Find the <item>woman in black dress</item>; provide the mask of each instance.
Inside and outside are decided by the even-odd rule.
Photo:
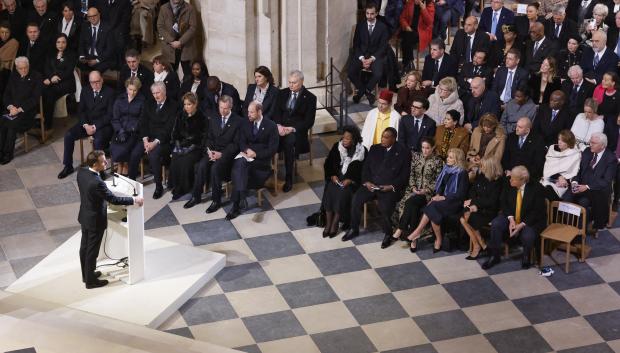
[[[43,107],[46,128],[51,128],[52,126],[54,109],[56,100],[67,94],[75,93],[76,88],[74,76],[74,71],[77,61],[77,57],[75,53],[71,51],[67,51],[67,36],[62,33],[57,35],[55,43],[56,49],[55,55],[48,57],[45,63],[43,75],[43,87],[42,91]]]
[[[464,200],[467,196],[468,188],[468,175],[464,152],[458,148],[451,148],[448,152],[446,163],[441,172],[436,182],[435,194],[427,205],[423,209],[423,215],[416,229],[410,234],[408,238],[411,242],[411,251],[415,252],[417,240],[421,235],[426,225],[430,222],[436,238],[434,245],[433,252],[435,253],[441,250],[442,240],[441,225],[443,220],[448,216],[452,214],[458,214],[462,209]]]
[[[204,99],[204,92],[206,88],[206,78],[208,77],[208,73],[207,68],[203,61],[196,60],[191,63],[191,75],[184,76],[180,89],[178,98],[179,102],[185,94],[189,92],[196,94],[199,102]]]
[[[353,195],[360,185],[363,162],[367,152],[366,148],[362,144],[362,139],[359,129],[353,125],[348,125],[343,128],[344,132],[341,140],[333,145],[324,163],[325,183],[326,183],[322,203],[322,207],[326,212],[326,222],[322,237],[328,237],[332,238],[337,235],[339,223],[342,213],[346,214],[350,211],[351,200]]]
[[[502,31],[504,35],[504,41],[493,41],[490,46],[491,48],[488,62],[491,67],[496,67],[505,66],[505,61],[507,53],[513,48],[517,49],[521,54],[522,59],[524,55],[524,47],[523,42],[518,39],[517,30],[515,25],[502,25]]]
[[[548,104],[552,91],[561,90],[561,81],[557,74],[557,70],[556,59],[550,55],[549,57],[545,58],[541,64],[539,72],[532,74],[529,80],[528,86],[531,90],[531,99],[536,104]]]
[[[113,163],[118,163],[117,172],[123,175],[127,175],[128,171],[128,164],[131,152],[137,143],[141,143],[138,130],[143,106],[146,98],[139,92],[142,85],[138,77],[130,78],[125,81],[126,92],[120,94],[114,102],[111,123],[114,131],[110,146],[110,152]]]
[[[463,204],[465,209],[460,221],[464,229],[469,236],[473,246],[469,255],[465,259],[472,260],[477,259],[481,252],[486,250],[486,244],[480,233],[480,229],[497,216],[499,209],[499,198],[501,191],[501,177],[503,174],[502,165],[493,158],[483,158],[480,163],[480,166],[469,189],[469,198]]]
[[[152,59],[154,78],[154,82],[163,82],[166,87],[166,96],[175,99],[178,97],[178,93],[180,88],[180,82],[177,73],[172,69],[171,65],[164,60],[162,55],[158,55]]]
[[[599,104],[597,112],[599,115],[616,117],[620,112],[620,91],[618,87],[620,80],[618,76],[615,72],[611,71],[605,73],[601,82],[594,90],[593,97],[597,102]]]
[[[579,44],[581,39],[578,35],[574,35],[569,38],[564,48],[560,50],[557,58],[558,64],[558,76],[562,79],[568,79],[568,69],[572,66],[580,64],[583,51]]]
[[[170,166],[170,177],[169,186],[172,190],[172,199],[175,200],[192,190],[194,177],[194,165],[200,160],[202,153],[200,146],[203,133],[208,123],[203,115],[198,109],[198,102],[197,97],[194,93],[188,92],[183,97],[183,110],[176,120],[172,134],[172,158]]]

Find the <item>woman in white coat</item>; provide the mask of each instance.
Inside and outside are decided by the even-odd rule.
[[[581,155],[580,151],[575,146],[576,142],[575,135],[569,130],[562,130],[558,135],[558,143],[554,145],[549,146],[546,156],[541,184],[545,187],[545,197],[551,201],[559,201],[570,185],[570,179],[576,176],[579,170]]]
[[[429,99],[430,106],[426,114],[435,121],[437,125],[441,125],[444,118],[448,110],[455,110],[459,112],[461,117],[458,125],[463,125],[464,109],[463,102],[459,99],[457,81],[451,77],[446,77],[439,81],[435,93],[430,96]]]

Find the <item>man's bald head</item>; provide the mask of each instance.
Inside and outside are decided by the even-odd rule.
[[[530,37],[533,41],[537,41],[541,40],[544,36],[544,26],[543,24],[539,22],[534,22],[530,27],[529,34],[530,32]]]
[[[472,34],[477,30],[478,26],[478,20],[475,16],[470,16],[465,19],[464,27],[464,31],[468,34]]]

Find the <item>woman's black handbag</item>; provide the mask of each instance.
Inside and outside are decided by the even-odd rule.
[[[325,211],[322,209],[307,217],[307,225],[309,226],[324,227],[325,225]]]

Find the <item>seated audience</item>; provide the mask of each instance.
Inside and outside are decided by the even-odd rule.
[[[536,116],[537,110],[537,106],[529,96],[529,89],[526,85],[522,87],[518,87],[514,92],[514,98],[510,100],[506,103],[505,108],[501,116],[501,125],[508,134],[514,132],[517,121],[522,117],[527,117],[533,121]]]
[[[348,225],[348,213],[351,208],[351,203],[353,195],[360,186],[361,182],[363,164],[368,150],[362,144],[362,139],[359,129],[354,125],[347,125],[343,127],[343,134],[341,140],[335,143],[332,147],[324,163],[325,187],[322,202],[322,207],[326,214],[326,218],[323,236],[332,238],[337,235],[339,228],[339,222],[342,221]]]
[[[616,70],[618,63],[618,56],[610,49],[606,48],[607,37],[606,33],[602,31],[595,31],[592,35],[592,46],[586,46],[583,53],[580,65],[583,70],[584,78],[595,85],[601,82],[603,74],[607,72]]]
[[[480,125],[473,130],[470,143],[470,148],[467,154],[468,168],[470,172],[470,178],[480,167],[480,161],[484,158],[493,160],[494,162],[501,163],[505,147],[506,139],[506,133],[503,128],[498,122],[496,116],[490,114],[486,114],[481,118]]]
[[[12,66],[18,50],[19,46],[19,42],[14,38],[13,38],[9,23],[5,22],[0,22],[0,69],[9,71]]]
[[[483,78],[486,86],[491,87],[494,71],[487,63],[488,51],[478,50],[473,55],[472,61],[464,63],[458,76],[459,96],[464,97],[472,94],[470,85],[473,78],[475,77],[479,77]]]
[[[546,156],[541,183],[545,188],[545,197],[551,201],[556,201],[560,200],[570,185],[570,180],[578,174],[581,158],[581,153],[575,146],[576,142],[574,134],[569,130],[562,130],[557,136],[557,144],[549,146]]]
[[[489,53],[489,66],[496,68],[500,68],[507,65],[506,60],[508,54],[514,49],[519,53],[519,58],[523,52],[524,54],[524,43],[518,39],[517,31],[515,25],[502,25],[501,30],[504,36],[504,40],[500,42],[495,42],[491,45]]]
[[[383,248],[388,246],[394,241],[400,239],[404,240],[417,226],[422,216],[422,209],[428,203],[435,192],[435,185],[437,178],[440,174],[444,164],[443,160],[435,154],[434,141],[431,137],[422,137],[421,142],[421,151],[412,154],[409,178],[409,183],[403,197],[400,200],[392,217],[392,222],[398,226],[388,244],[387,241]]]
[[[263,110],[263,117],[273,120],[274,116],[273,115],[277,108],[279,89],[275,85],[273,76],[270,70],[265,66],[259,66],[254,71],[254,77],[255,83],[247,85],[246,96],[244,101],[242,110],[245,117],[247,117],[247,108],[252,101],[256,101],[262,104]]]
[[[500,163],[492,158],[482,158],[480,162],[480,167],[476,172],[473,180],[469,188],[468,198],[463,203],[464,211],[460,219],[460,222],[468,236],[472,245],[467,260],[477,260],[481,255],[484,256],[486,251],[487,246],[479,231],[485,227],[497,216],[500,206],[500,198],[502,187],[502,181],[503,171]]]
[[[462,150],[464,154],[467,154],[469,147],[469,132],[464,128],[459,126],[460,114],[457,110],[449,110],[445,115],[442,124],[437,126],[435,135],[436,151],[437,155],[444,160],[447,158],[448,151],[454,148],[457,148]]]
[[[548,104],[541,104],[538,109],[534,122],[533,131],[542,137],[546,147],[556,143],[558,134],[563,130],[568,129],[572,126],[570,113],[565,105],[566,97],[562,90],[557,90],[552,93]]]
[[[194,166],[200,160],[202,155],[201,146],[201,141],[205,128],[209,121],[205,117],[198,109],[198,97],[194,94],[188,91],[182,98],[183,108],[180,114],[177,118],[172,133],[171,147],[172,149],[172,156],[170,166],[170,180],[167,187],[172,190],[172,200],[176,200],[190,191],[194,184]]]
[[[101,21],[99,10],[95,7],[89,7],[87,15],[88,25],[86,22],[82,28],[78,48],[80,67],[82,70],[89,71],[96,70],[102,73],[116,66],[115,41],[114,43],[113,33],[107,24]]]
[[[557,74],[556,59],[553,57],[548,57],[543,60],[539,71],[531,75],[529,81],[528,85],[531,89],[531,99],[537,104],[548,104],[552,92],[561,89],[561,81]]]
[[[408,237],[411,242],[411,252],[415,252],[417,248],[417,240],[422,234],[423,229],[430,223],[436,238],[433,249],[433,253],[441,251],[442,239],[441,227],[443,221],[452,214],[459,213],[463,207],[463,203],[467,195],[469,183],[465,155],[461,149],[453,148],[449,150],[445,165],[436,181],[435,188],[435,194],[423,209],[423,214],[417,227]]]
[[[544,22],[545,26],[545,36],[557,42],[559,47],[564,47],[569,39],[570,38],[577,38],[579,35],[576,22],[566,17],[566,6],[561,4],[555,4],[552,9],[551,14],[550,12],[551,17],[547,17],[548,19]],[[571,66],[570,64],[567,68]]]
[[[145,103],[145,98],[141,92],[141,80],[136,77],[130,78],[125,81],[126,90],[117,97],[113,106],[111,124],[113,128],[113,136],[111,142],[110,149],[111,159],[113,163],[118,163],[117,172],[123,175],[128,175],[128,164],[131,152],[140,141],[139,130],[139,125],[143,107]]]
[[[65,34],[61,32],[56,39],[55,48],[56,46],[56,55],[48,57],[44,66],[42,94],[43,102],[43,114],[45,118],[45,129],[53,129],[54,111],[56,100],[65,95],[74,93],[76,89],[76,85],[74,75],[74,70],[77,63],[77,58],[75,53],[67,50],[67,38]]]
[[[241,115],[241,106],[239,93],[235,87],[228,83],[220,81],[217,76],[209,76],[206,80],[206,89],[204,92],[204,99],[201,103],[200,101],[202,113],[206,115],[210,112],[218,112],[219,97],[226,95],[233,99],[233,104],[232,111],[236,114]]]
[[[617,116],[620,111],[620,92],[618,89],[619,80],[618,75],[615,71],[605,73],[600,84],[596,86],[592,97],[595,99],[598,104],[597,114],[604,116]]]
[[[523,247],[522,262],[521,267],[528,270],[531,265],[530,252],[535,245],[537,238],[546,226],[546,215],[544,193],[540,184],[536,179],[532,179],[526,167],[520,165],[512,168],[510,172],[510,187],[504,188],[500,200],[500,214],[492,220],[491,225],[490,239],[488,245],[490,258],[481,266],[485,270],[493,267],[501,262],[501,253],[502,243],[507,240],[519,238]]]
[[[177,74],[168,62],[163,61],[163,55],[159,55],[154,57],[152,61],[153,68],[154,82],[163,82],[166,87],[166,95],[172,99],[177,99],[180,86],[180,82]]]
[[[580,64],[583,53],[583,50],[579,44],[579,37],[570,37],[564,45],[563,49],[560,50],[557,56],[558,68],[558,75],[563,81],[570,77],[568,77],[568,71],[570,67]]]
[[[587,46],[592,46],[592,34],[597,31],[608,32],[609,27],[604,21],[608,14],[608,10],[607,5],[603,3],[599,3],[594,6],[592,13],[592,18],[586,19],[585,18],[583,22],[579,31],[583,41]]]
[[[0,164],[4,165],[9,163],[13,159],[16,139],[18,134],[28,130],[33,126],[41,92],[41,76],[35,71],[30,71],[28,58],[22,57],[15,58],[15,70],[11,73],[8,84],[3,96],[3,105],[5,109],[0,117]]]
[[[191,74],[183,76],[183,81],[180,87],[179,98],[182,98],[185,94],[189,92],[194,93],[197,97],[200,104],[204,99],[204,92],[206,88],[206,80],[208,76],[207,68],[203,61],[199,60],[194,60],[191,64]]]
[[[577,143],[577,147],[580,151],[584,151],[587,147],[592,135],[598,132],[603,132],[604,128],[604,119],[596,113],[597,111],[598,105],[593,98],[586,98],[584,105],[583,112],[577,115],[572,125],[571,130],[575,135]]]
[[[74,5],[71,1],[67,1],[62,4],[62,9],[61,18],[58,22],[56,26],[56,34],[64,33],[67,37],[67,50],[77,53],[79,44],[79,40],[81,31],[82,20],[75,16]]]
[[[479,77],[475,77],[471,82],[471,89],[472,93],[471,97],[467,102],[465,106],[465,112],[464,127],[470,131],[474,128],[477,127],[480,119],[484,114],[489,113],[499,116],[500,110],[500,102],[499,97],[493,90],[488,90],[483,79]]]
[[[248,107],[248,121],[241,124],[239,135],[239,147],[240,149],[239,158],[235,158],[232,169],[232,182],[233,186],[231,198],[233,204],[232,208],[226,215],[226,220],[231,220],[239,216],[243,209],[247,207],[246,195],[248,189],[252,189],[261,188],[272,173],[271,161],[274,155],[277,153],[279,137],[277,125],[273,121],[263,118],[261,109],[262,109],[261,103],[253,102]]]
[[[147,99],[143,107],[140,121],[139,130],[142,140],[142,144],[137,143],[131,152],[130,156],[128,176],[132,179],[136,179],[140,162],[145,154],[155,183],[155,189],[153,195],[153,199],[158,199],[162,197],[164,192],[162,180],[162,166],[168,163],[170,159],[171,147],[171,136],[175,121],[179,115],[178,103],[171,97],[167,96],[165,83],[160,81],[153,83],[151,87],[152,99]]]
[[[478,19],[473,16],[465,18],[463,28],[458,30],[455,35],[452,45],[450,49],[450,54],[458,64],[460,69],[462,67],[467,63],[471,63],[476,52],[489,52],[490,43],[489,36],[478,28]]]
[[[451,56],[445,52],[445,45],[442,39],[435,39],[431,42],[430,53],[424,58],[424,67],[422,73],[422,86],[435,88],[444,77],[456,77],[458,68],[457,64]]]
[[[386,127],[381,137],[381,143],[372,145],[367,155],[362,171],[361,186],[352,197],[350,228],[343,237],[341,241],[348,241],[358,236],[362,210],[364,203],[377,199],[382,220],[382,228],[384,235],[384,240],[392,238],[392,230],[391,217],[397,203],[405,189],[407,183],[410,159],[410,155],[404,145],[396,141],[398,132],[392,127]]]
[[[429,110],[425,113],[439,125],[442,121],[447,111],[452,110],[456,110],[459,114],[460,119],[459,124],[463,123],[464,110],[462,101],[459,98],[457,82],[454,77],[447,77],[440,80],[434,94],[429,97]]]
[[[607,148],[607,137],[601,132],[597,132],[591,136],[589,143],[589,148],[583,151],[581,155],[581,160],[578,173],[571,181],[571,186],[563,196],[564,201],[576,203],[586,208],[588,222],[592,221],[592,232],[595,236],[598,230],[606,227],[609,219],[609,203],[611,195],[612,184],[616,176],[616,171],[618,162],[614,153]]]
[[[20,42],[25,38],[27,21],[27,16],[26,9],[16,3],[16,0],[3,0],[2,2],[3,8],[0,12],[0,21],[4,21],[9,22],[11,31],[14,35],[16,39]]]
[[[398,140],[401,143],[408,149],[414,152],[419,152],[420,148],[421,138],[425,136],[434,137],[436,130],[436,122],[425,114],[425,113],[429,106],[428,100],[424,98],[415,98],[411,106],[411,114],[402,117],[397,125],[400,133]],[[366,136],[362,133],[363,138]]]
[[[397,93],[397,99],[394,108],[401,116],[410,115],[411,107],[414,98],[428,98],[427,90],[421,86],[421,74],[417,71],[412,71],[406,75],[404,85],[400,87]]]
[[[380,143],[382,134],[386,127],[392,127],[398,130],[400,129],[399,124],[400,120],[406,118],[406,117],[401,118],[397,111],[392,110],[391,105],[393,94],[390,90],[382,90],[379,95],[377,107],[369,111],[364,122],[361,134],[362,136],[362,143],[368,150],[374,144]]]
[[[400,16],[400,31],[403,71],[407,72],[416,69],[413,60],[413,53],[414,49],[421,53],[427,49],[433,35],[432,31],[434,23],[435,3],[431,1],[414,1],[406,2]]]
[[[544,23],[544,17],[540,16],[539,15],[540,4],[537,2],[527,4],[525,16],[515,16],[514,20],[514,24],[517,30],[518,40],[525,43],[529,37],[530,30],[532,26],[536,23]]]
[[[119,72],[119,79],[117,83],[117,92],[123,92],[125,87],[125,82],[130,78],[138,78],[141,83],[141,92],[144,98],[151,97],[150,87],[154,81],[154,73],[141,63],[140,54],[134,49],[128,49],[125,54],[125,65],[122,66]]]
[[[527,165],[531,171],[532,180],[538,180],[541,176],[544,163],[545,147],[542,137],[532,132],[532,124],[529,118],[519,118],[517,122],[515,131],[509,134],[507,138],[506,145],[502,160],[502,166],[508,176],[510,175],[510,171],[516,166],[523,165]]]
[[[279,151],[283,151],[284,155],[285,169],[285,183],[282,190],[286,193],[292,190],[294,169],[294,162],[300,154],[308,153],[310,150],[310,142],[308,136],[310,130],[310,134],[315,121],[317,97],[303,86],[304,80],[304,76],[302,72],[298,70],[294,70],[289,73],[288,78],[288,87],[280,90],[278,96],[276,107],[274,107],[272,120],[277,123],[278,131],[280,137],[279,146]]]
[[[511,49],[506,55],[505,66],[501,67],[496,71],[493,83],[492,89],[500,98],[503,103],[508,103],[513,98],[517,88],[521,87],[525,87],[528,81],[529,73],[524,69],[518,66],[521,60],[519,51],[515,49]]]
[[[31,70],[35,71],[40,74],[44,71],[45,60],[48,56],[48,52],[50,51],[50,43],[44,42],[40,36],[40,32],[38,26],[33,23],[29,23],[26,28],[26,37],[21,42],[16,56],[23,56],[29,59]]]
[[[48,43],[52,43],[56,34],[57,16],[58,14],[53,10],[48,8],[48,0],[32,0],[33,9],[29,10],[27,21],[30,23],[36,23],[40,29],[43,42]]]
[[[542,23],[536,22],[531,26],[530,33],[530,41],[525,45],[524,66],[530,74],[540,71],[540,67],[544,59],[556,54],[558,49],[558,43],[544,36],[544,27]]]
[[[65,133],[64,138],[63,165],[63,170],[58,174],[58,178],[62,179],[74,172],[73,163],[73,154],[75,142],[80,139],[88,137],[93,139],[93,146],[95,150],[102,150],[107,149],[112,136],[113,131],[110,123],[112,116],[112,109],[115,97],[114,90],[103,84],[103,79],[99,71],[94,70],[89,73],[88,77],[89,81],[89,85],[82,87],[77,114],[79,121]]]
[[[583,111],[583,107],[586,99],[592,97],[595,86],[594,84],[584,79],[582,68],[578,65],[574,65],[569,68],[568,73],[569,80],[565,80],[562,84],[562,89],[568,99],[568,106],[571,118],[574,119],[577,114]]]

